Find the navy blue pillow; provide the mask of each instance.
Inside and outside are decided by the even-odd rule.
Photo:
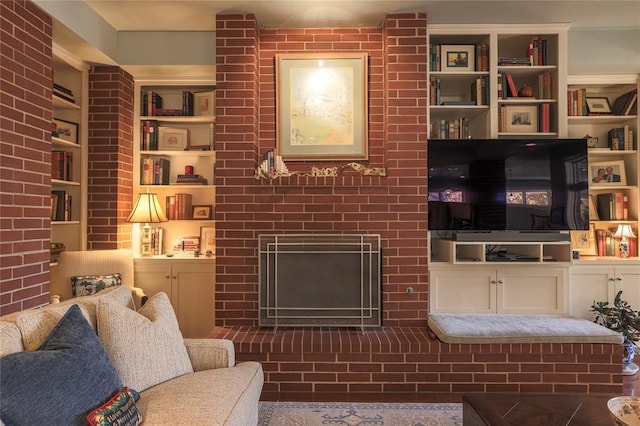
[[[77,305],[73,305],[61,319],[40,348],[36,351],[14,353],[0,358],[0,417],[6,426],[47,424],[64,425],[86,425],[86,415],[92,410],[109,400],[123,385],[102,344]]]

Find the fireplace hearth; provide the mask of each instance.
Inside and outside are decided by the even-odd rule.
[[[368,234],[359,235],[321,234],[288,234],[278,235],[269,234],[259,236],[259,274],[260,278],[259,301],[259,326],[284,327],[311,326],[376,327],[381,325],[381,257],[380,236]]]

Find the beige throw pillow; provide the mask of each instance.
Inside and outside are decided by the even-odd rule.
[[[194,372],[193,370],[175,314],[169,298],[163,291],[150,298],[144,306],[137,312],[107,301],[99,303],[97,311],[97,324],[98,334],[125,386],[140,392],[155,385],[185,374]]]

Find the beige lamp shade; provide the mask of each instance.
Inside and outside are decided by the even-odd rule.
[[[636,237],[634,233],[633,232],[631,225],[626,224],[628,225],[619,225],[614,235],[616,237],[621,237],[632,238]]]
[[[136,223],[159,223],[168,221],[160,205],[157,194],[148,192],[139,194],[135,205],[132,211],[126,220],[127,222]]]

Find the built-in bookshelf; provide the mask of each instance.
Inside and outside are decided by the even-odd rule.
[[[67,51],[54,44],[53,49],[53,85],[52,106],[53,120],[52,124],[51,181],[51,243],[64,244],[65,250],[86,250],[87,238],[87,153],[88,95],[88,65]]]
[[[516,25],[437,25],[429,25],[428,35],[430,52],[429,63],[429,99],[428,118],[430,127],[429,138],[477,138],[556,137],[566,134],[566,110],[558,106],[565,104],[567,67],[566,58],[568,24]]]
[[[203,242],[203,233],[210,235],[215,226],[213,221],[215,205],[215,81],[206,79],[143,79],[135,82],[136,98],[135,122],[138,129],[134,137],[134,198],[139,192],[156,193],[169,222],[153,224],[153,250],[156,255],[171,255],[193,257],[195,251],[214,251]],[[133,244],[135,253],[139,253],[139,227],[134,223]]]
[[[572,75],[568,77],[567,97],[568,125],[568,137],[587,137],[589,145],[588,157],[589,177],[590,228],[589,235],[590,240],[580,252],[581,256],[619,256],[619,240],[614,237],[618,225],[629,224],[638,237],[640,209],[639,179],[640,161],[638,146],[638,131],[640,127],[637,109],[638,75]],[[631,239],[632,255],[637,256],[637,239]]]

